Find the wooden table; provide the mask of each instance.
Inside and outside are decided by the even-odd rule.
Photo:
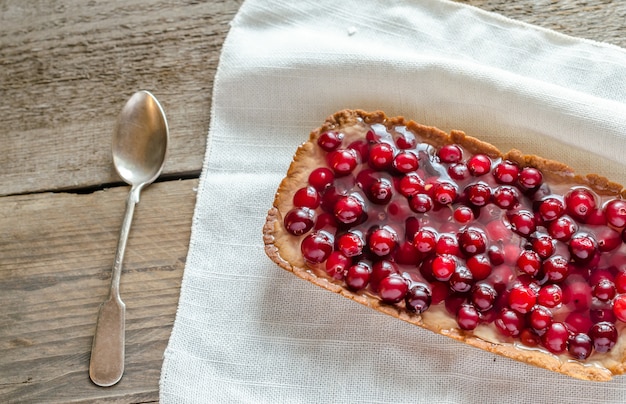
[[[208,131],[213,79],[224,39],[242,0],[215,0],[208,2],[176,0],[112,0],[105,2],[69,0],[42,2],[0,1],[0,402],[149,402],[158,401],[158,385],[163,353],[173,325],[187,252],[196,192]],[[112,388],[94,386],[88,378],[88,363],[98,307],[107,294],[113,258],[128,189],[115,174],[110,154],[112,128],[119,110],[129,96],[138,89],[149,89],[159,98],[167,114],[171,135],[169,155],[161,181],[146,189],[137,208],[126,255],[121,291],[127,310],[126,372],[121,382]],[[626,46],[626,4],[617,0],[517,0],[463,0],[468,4],[565,33]]]

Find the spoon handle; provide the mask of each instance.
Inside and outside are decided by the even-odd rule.
[[[100,307],[91,353],[89,372],[91,380],[97,385],[106,387],[116,384],[122,377],[124,370],[125,340],[125,305],[120,298],[119,287],[122,269],[122,264],[132,221],[135,206],[139,199],[140,187],[132,187],[126,202],[126,210],[120,232],[116,254],[112,272],[112,277],[109,295]]]

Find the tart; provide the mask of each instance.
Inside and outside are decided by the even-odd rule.
[[[446,132],[399,117],[388,117],[381,111],[344,110],[331,115],[297,150],[286,175],[278,189],[263,229],[266,254],[279,266],[308,281],[381,312],[486,351],[580,379],[604,382],[626,371],[626,195],[622,186],[597,175],[579,175],[565,164],[512,150],[504,154],[492,145],[457,131]]]

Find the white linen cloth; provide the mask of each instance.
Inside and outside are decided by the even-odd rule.
[[[279,268],[265,256],[261,233],[265,217],[296,148],[330,114],[343,108],[382,109],[391,116],[402,115],[446,130],[460,129],[507,149],[512,147],[572,164],[581,172],[598,172],[626,184],[624,159],[626,148],[626,51],[614,46],[568,37],[457,3],[445,1],[321,0],[246,0],[235,18],[223,49],[215,82],[208,146],[200,184],[177,316],[162,368],[160,398],[163,403],[481,403],[558,402],[614,403],[626,401],[626,376],[605,384],[579,381],[478,350],[376,312],[306,282]]]

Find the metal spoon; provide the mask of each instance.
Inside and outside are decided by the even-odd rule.
[[[157,99],[148,91],[141,91],[134,94],[127,102],[119,115],[112,142],[112,152],[115,169],[124,181],[132,186],[126,202],[126,210],[121,229],[113,269],[109,297],[101,304],[92,347],[89,371],[91,380],[98,386],[112,386],[120,380],[124,371],[125,333],[125,305],[120,297],[119,288],[122,264],[135,206],[139,201],[140,193],[143,188],[154,181],[160,174],[163,168],[169,135],[168,127],[165,115]]]

